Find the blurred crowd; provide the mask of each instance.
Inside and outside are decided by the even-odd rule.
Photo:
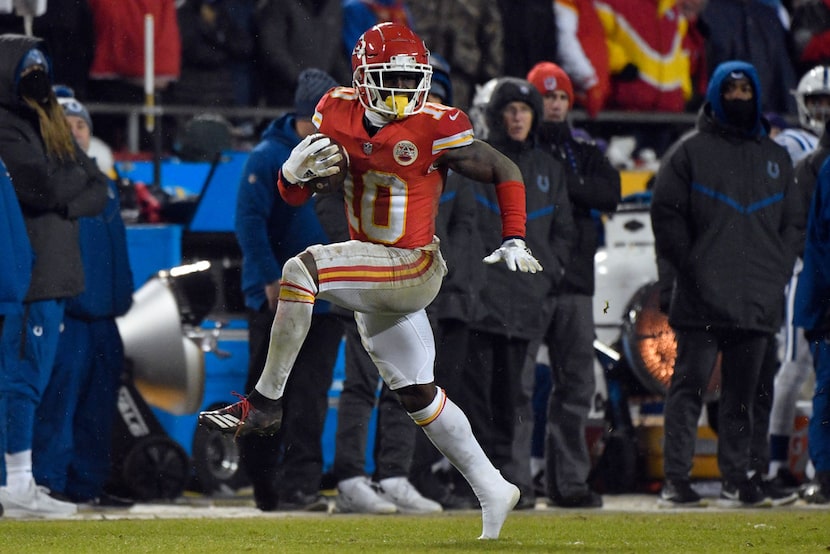
[[[797,109],[791,92],[807,69],[827,61],[830,51],[830,8],[823,0],[529,0],[524,2],[471,0],[287,0],[158,0],[151,2],[113,2],[94,0],[43,0],[44,12],[33,11],[28,26],[36,36],[44,39],[55,64],[55,81],[69,85],[81,101],[127,104],[144,103],[144,19],[146,12],[154,16],[155,84],[156,102],[213,108],[264,106],[289,109],[302,68],[319,67],[344,86],[350,83],[350,55],[355,39],[370,25],[381,20],[405,23],[422,37],[433,54],[442,57],[450,70],[455,105],[466,111],[472,106],[477,89],[492,79],[503,76],[523,77],[539,61],[554,61],[566,71],[575,85],[575,107],[595,119],[603,110],[682,113],[699,109],[712,71],[722,61],[741,58],[757,67],[764,92],[763,111],[794,117]],[[678,133],[672,126],[642,128],[628,123],[622,128],[602,129],[609,134],[635,135],[639,148],[652,148],[659,156]],[[126,137],[124,117],[92,112],[99,136],[117,151],[124,148]],[[1,32],[24,32],[27,24],[19,9],[0,17]],[[175,142],[175,122],[169,122],[164,145],[170,148]],[[141,148],[152,151],[152,144],[145,136]],[[250,131],[250,121],[234,121]]]

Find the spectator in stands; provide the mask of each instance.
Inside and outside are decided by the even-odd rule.
[[[75,504],[54,499],[32,477],[32,450],[36,409],[48,384],[54,363],[66,300],[84,291],[84,275],[78,239],[78,217],[99,215],[107,203],[107,181],[73,140],[62,110],[52,89],[49,66],[41,40],[19,35],[1,35],[0,40],[0,156],[6,164],[20,204],[35,257],[35,263],[23,313],[6,315],[3,331],[9,351],[17,355],[4,357],[5,380],[0,381],[0,396],[7,398],[7,414],[2,424],[6,425],[7,441],[5,452],[6,484],[0,488],[0,501],[9,517],[65,516],[76,512]]]
[[[602,505],[602,498],[590,489],[588,482],[591,464],[585,433],[587,420],[596,390],[594,374],[594,336],[593,305],[594,283],[594,255],[600,244],[596,214],[614,212],[621,199],[620,176],[596,146],[573,138],[568,117],[574,98],[574,91],[568,75],[558,65],[542,61],[528,72],[528,79],[543,96],[543,120],[537,129],[540,147],[552,154],[565,169],[567,189],[576,230],[574,243],[566,260],[564,279],[557,291],[552,318],[540,341],[534,343],[527,356],[527,371],[534,374],[539,342],[544,342],[549,349],[552,384],[548,405],[546,452],[546,472],[548,495],[559,507],[598,507]]]
[[[182,49],[181,58],[181,76],[173,88],[171,101],[181,104],[207,106],[216,108],[229,107],[237,104],[234,85],[233,63],[250,58],[254,50],[254,38],[249,29],[237,24],[230,14],[225,0],[186,0],[177,7],[177,19],[181,34]]]
[[[46,12],[33,20],[32,34],[44,40],[54,64],[53,80],[58,83],[63,83],[71,87],[81,101],[87,97],[87,87],[89,68],[93,57],[94,39],[91,14],[87,0],[48,0],[44,1],[48,8]]]
[[[294,92],[298,85],[299,74],[306,68],[312,67],[320,69],[331,75],[338,84],[351,82],[349,57],[345,54],[340,40],[343,22],[342,0],[264,0],[256,6],[257,37],[256,52],[264,99],[268,106],[287,107],[292,105]]]
[[[795,68],[798,75],[802,75],[816,65],[830,65],[830,0],[801,0],[793,5],[790,33],[793,44]]]
[[[592,118],[604,107],[610,93],[610,84],[608,47],[605,41],[603,27],[592,0],[555,0],[554,5],[557,34],[557,59],[561,67],[570,77],[575,87],[575,96],[570,101],[569,110],[576,105],[584,108]]]
[[[683,112],[691,96],[691,80],[688,53],[683,45],[689,23],[681,15],[673,1],[643,0],[608,0],[595,4],[602,23],[609,51],[609,70],[611,74],[611,95],[607,104],[607,108],[628,111],[642,111]],[[676,137],[675,129],[669,124],[636,125],[631,129],[639,149],[652,149],[659,158]]]
[[[117,412],[118,389],[124,369],[124,349],[115,318],[126,313],[132,303],[133,281],[127,250],[126,231],[120,213],[119,193],[116,184],[110,180],[107,206],[99,216],[78,218],[79,238],[86,285],[83,293],[67,300],[61,333],[51,377],[37,410],[33,447],[33,472],[36,482],[50,489],[52,494],[75,503],[87,503],[97,507],[129,507],[133,501],[112,495],[104,489],[111,472],[111,436]],[[92,121],[86,107],[73,97],[59,97],[60,102],[76,142],[85,153],[89,151],[92,133]]]
[[[803,227],[803,202],[795,190],[792,165],[786,152],[766,136],[761,116],[761,88],[756,71],[750,63],[735,61],[718,65],[710,81],[706,103],[699,114],[697,129],[673,145],[656,174],[651,210],[660,285],[661,309],[666,311],[677,338],[677,357],[665,404],[665,481],[659,502],[663,506],[701,506],[701,496],[692,488],[689,480],[703,396],[719,351],[721,355],[721,391],[718,413],[718,464],[722,480],[720,502],[726,506],[769,506],[771,502],[759,485],[760,474],[752,475],[753,413],[760,371],[768,336],[776,331],[782,319],[781,295],[792,268]],[[764,173],[751,169],[765,167]]]
[[[92,13],[95,42],[94,55],[89,72],[89,100],[97,102],[123,104],[145,104],[144,78],[145,74],[145,15],[153,15],[154,73],[153,91],[158,94],[160,103],[167,103],[169,86],[179,78],[181,66],[181,41],[174,0],[150,0],[146,2],[113,2],[109,0],[87,0]],[[126,147],[126,121],[125,116],[99,113],[93,118],[99,137],[117,151]],[[172,144],[175,130],[172,119],[165,118],[154,123],[163,126],[163,144],[168,150]],[[147,125],[142,125],[139,148],[152,152],[154,143]]]
[[[252,106],[257,104],[257,90],[258,82],[255,70],[255,56],[253,52],[248,58],[230,60],[230,62],[234,92],[234,104],[238,106]],[[222,0],[230,18],[236,27],[241,29],[243,33],[253,38],[256,33],[256,25],[254,16],[257,0]],[[249,120],[247,127],[253,128],[253,123]]]
[[[390,22],[400,24],[413,28],[412,21],[407,2],[403,0],[342,0],[343,14],[342,41],[345,54],[350,57],[355,44],[364,31],[379,23]]]
[[[265,131],[246,163],[238,193],[236,209],[236,234],[242,253],[242,286],[248,313],[249,349],[250,354],[246,390],[251,391],[259,378],[268,352],[283,263],[312,244],[330,242],[310,204],[297,207],[289,206],[280,196],[275,185],[280,167],[296,144],[317,130],[311,120],[318,100],[338,82],[319,68],[301,71],[295,96],[293,112],[273,121]],[[320,301],[315,304],[308,340],[301,349],[295,365],[300,370],[292,372],[286,387],[283,424],[279,434],[273,436],[251,435],[239,437],[243,466],[253,485],[256,506],[263,511],[298,509],[317,511],[327,509],[327,504],[319,493],[322,471],[322,447],[320,441],[328,408],[328,393],[342,333],[340,320],[329,313],[329,303]]]
[[[696,112],[703,103],[708,85],[709,71],[706,55],[706,41],[709,35],[709,29],[699,16],[702,12],[709,0],[677,0],[677,7],[688,22],[688,27],[683,47],[688,51],[690,68],[691,86],[691,97],[687,102],[686,111]]]
[[[526,186],[528,213],[537,215],[528,220],[527,239],[529,247],[534,250],[545,270],[531,279],[524,279],[520,286],[508,285],[508,271],[489,266],[476,277],[474,313],[471,318],[465,363],[460,377],[459,404],[468,413],[474,433],[494,463],[521,491],[520,508],[533,508],[535,501],[530,472],[530,442],[532,427],[531,393],[533,374],[526,371],[525,361],[530,341],[543,334],[550,316],[553,298],[560,287],[574,236],[574,224],[562,165],[537,147],[534,133],[542,120],[543,109],[541,96],[533,85],[522,79],[504,78],[496,85],[488,106],[488,142],[515,162],[522,171]],[[473,203],[476,207],[475,238],[453,237],[464,242],[451,248],[475,248],[479,243],[488,244],[498,232],[494,194],[479,183],[463,180],[458,186],[460,201]],[[458,179],[459,175],[451,174],[447,181]]]
[[[655,0],[609,0],[596,4],[608,46],[612,93],[607,106],[621,110],[682,112],[691,95],[691,86],[688,54],[684,51],[683,44],[688,24],[673,2],[659,2]]]
[[[504,51],[504,63],[501,75],[517,77],[523,79],[532,66],[540,61],[556,59],[557,53],[557,30],[552,0],[523,0],[519,2],[512,0],[498,0],[498,5],[501,15],[502,31]],[[482,40],[489,40],[488,36]]]
[[[498,5],[490,0],[419,0],[408,3],[415,29],[424,39],[431,51],[443,54],[452,70],[451,76],[454,100],[451,104],[465,110],[471,106],[476,85],[503,75],[504,61],[503,29],[501,15]]]
[[[712,68],[728,60],[741,60],[750,63],[757,69],[762,92],[762,111],[784,114],[796,114],[796,104],[790,92],[797,86],[797,80],[789,52],[787,31],[782,24],[777,9],[760,0],[710,0],[700,17],[710,29],[707,45],[707,61]]]

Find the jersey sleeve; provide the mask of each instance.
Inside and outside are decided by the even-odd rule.
[[[468,116],[462,110],[441,105],[428,103],[424,111],[438,120],[435,137],[432,143],[432,154],[437,155],[448,149],[466,146],[474,141],[474,132]]]
[[[312,122],[318,129],[322,129],[325,114],[331,112],[335,105],[337,99],[357,99],[356,92],[353,88],[339,86],[332,89],[323,95],[316,106],[314,115],[312,117]]]

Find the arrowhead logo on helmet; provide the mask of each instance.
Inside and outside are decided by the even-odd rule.
[[[357,91],[360,103],[366,109],[377,113],[390,120],[401,119],[420,112],[424,107],[431,84],[432,69],[429,59],[429,52],[422,39],[406,26],[393,23],[385,23],[374,26],[365,32],[357,41],[352,53],[353,85]]]

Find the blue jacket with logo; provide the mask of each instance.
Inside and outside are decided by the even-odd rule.
[[[761,91],[754,66],[736,61],[719,65],[710,81],[706,102],[700,111],[695,129],[677,141],[664,156],[655,180],[651,210],[661,290],[672,289],[669,320],[674,328],[776,332],[782,320],[782,292],[791,275],[805,221],[803,195],[796,193],[792,165],[787,151],[768,137],[765,120],[760,117]],[[733,70],[744,72],[754,84],[757,120],[751,131],[744,131],[727,124],[720,96],[721,85]]]

